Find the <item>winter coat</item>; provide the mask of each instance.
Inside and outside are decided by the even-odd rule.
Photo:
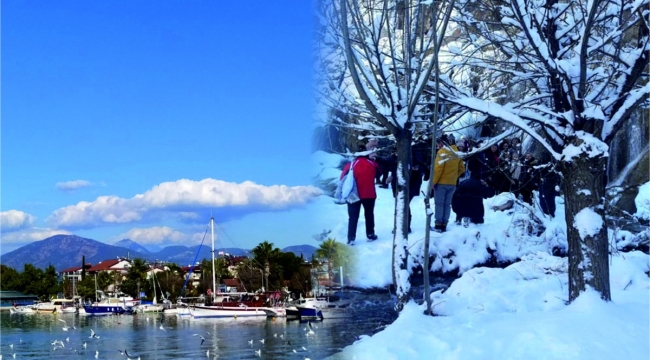
[[[434,173],[433,184],[434,186],[439,184],[446,185],[457,185],[459,177],[465,172],[465,164],[455,153],[448,148],[443,147],[438,150],[434,163]]]
[[[474,178],[470,178],[461,182],[457,187],[452,198],[452,210],[457,214],[458,218],[469,217],[473,223],[483,223],[484,213],[483,199],[494,196],[494,190],[488,186],[484,185],[481,181]]]
[[[365,156],[362,157],[358,157],[353,161],[354,165],[353,171],[358,193],[360,199],[372,199],[376,198],[375,179],[376,174],[381,171],[377,163]],[[340,178],[342,179],[349,170],[352,163],[348,163],[344,167]]]
[[[411,164],[410,168],[409,185],[409,196],[412,198],[419,195],[423,181],[428,181],[430,172],[428,159],[430,158],[430,149],[426,143],[419,143],[412,146]],[[391,185],[393,196],[396,197],[397,191],[397,178],[396,174],[397,166],[397,161],[396,157],[394,161],[391,165],[392,178]]]

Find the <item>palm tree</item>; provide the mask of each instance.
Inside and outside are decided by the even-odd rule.
[[[280,256],[281,252],[279,248],[274,248],[274,244],[267,241],[264,241],[254,248],[252,251],[255,261],[263,268],[267,286],[268,288],[268,280],[270,265],[271,262],[275,260]]]
[[[328,263],[328,283],[332,284],[331,283],[331,279],[333,278],[333,268],[334,262],[338,257],[341,247],[341,243],[338,243],[335,239],[329,238],[320,244],[319,250],[318,248],[315,253],[318,258],[327,259]]]
[[[139,293],[140,295],[140,290],[141,282],[146,279],[146,273],[149,268],[145,261],[141,258],[137,258],[132,261],[127,274],[127,278],[133,281],[137,284],[137,293],[139,297]]]

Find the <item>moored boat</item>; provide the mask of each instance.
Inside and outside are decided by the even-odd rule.
[[[189,308],[190,315],[192,319],[213,318],[226,318],[249,317],[282,317],[286,316],[286,312],[284,308],[275,304],[275,300],[279,300],[280,292],[273,292],[269,293],[247,293],[241,294],[237,297],[224,297],[223,301],[201,306],[197,305]]]
[[[323,320],[323,313],[321,308],[317,306],[311,305],[295,305],[299,313],[299,317],[301,321],[308,321]]]
[[[98,290],[97,292],[100,296],[101,301],[90,304],[85,304],[83,307],[84,311],[79,313],[84,315],[99,316],[117,314],[123,314],[128,312],[132,312],[132,308],[137,305],[138,305],[139,301],[135,300],[131,297],[126,296],[114,297],[106,297],[102,291]]]
[[[33,306],[14,306],[16,307],[12,307],[9,309],[11,314],[33,314],[37,312],[33,309]]]

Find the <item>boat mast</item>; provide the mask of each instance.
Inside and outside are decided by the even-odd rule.
[[[216,281],[215,260],[215,256],[214,235],[214,219],[212,216],[211,221],[211,226],[212,248],[212,270],[213,292],[213,302],[215,302],[216,298],[216,294],[217,290],[216,285]]]
[[[151,278],[152,276],[153,292],[153,299],[152,304],[157,304],[157,296],[155,282],[155,261],[152,269],[152,273]]]

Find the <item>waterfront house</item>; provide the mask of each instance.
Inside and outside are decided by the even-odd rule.
[[[29,294],[24,294],[17,291],[0,291],[0,310],[8,310],[14,306],[26,306],[35,304],[39,300],[38,296]]]

